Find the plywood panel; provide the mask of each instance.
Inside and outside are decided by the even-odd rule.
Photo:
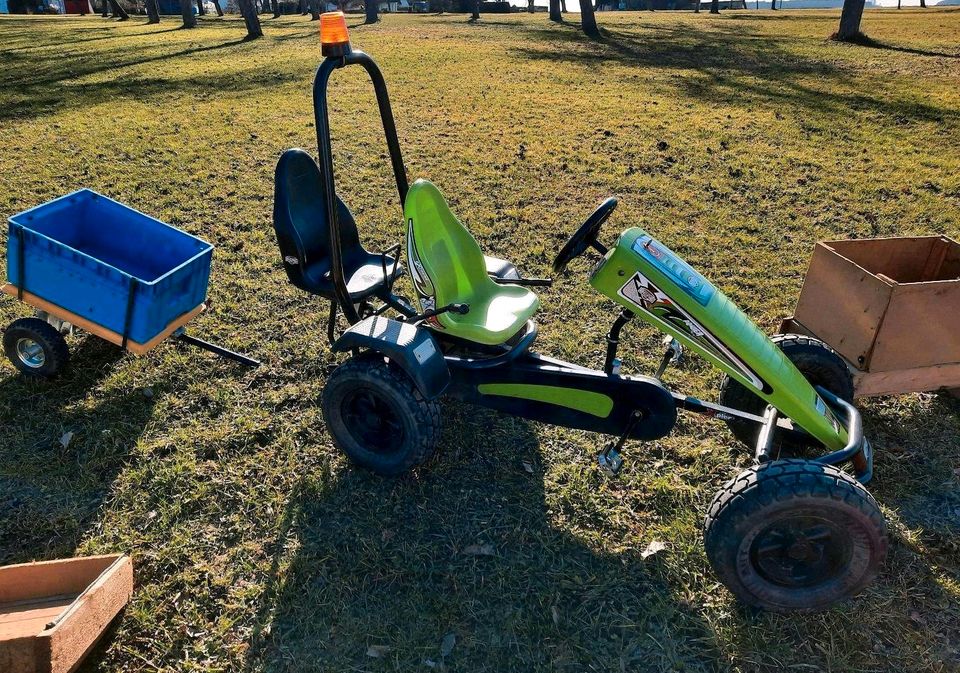
[[[946,252],[940,268],[938,271],[938,279],[960,279],[960,246],[949,238],[943,237],[943,243],[946,248]]]
[[[855,394],[856,398],[917,392],[938,391],[945,391],[960,397],[960,363],[883,372],[865,372],[858,369],[847,360],[848,367],[853,374]],[[792,317],[787,317],[780,325],[780,333],[789,333],[806,335],[818,338],[816,334]]]
[[[69,595],[40,600],[15,603],[0,604],[0,640],[6,640],[38,635],[45,630],[47,624],[56,620],[70,605],[77,596]]]
[[[825,245],[874,275],[883,274],[899,282],[917,282],[925,280],[924,271],[937,243],[942,239],[938,237],[900,237],[895,238],[860,239],[828,242]]]
[[[78,595],[105,570],[118,559],[118,555],[106,555],[69,559],[62,559],[0,567],[0,603],[11,603],[68,594]]]
[[[851,262],[823,243],[818,243],[815,249],[798,302],[795,317],[846,358],[861,367],[868,366],[875,337],[889,301],[892,285]]]
[[[960,362],[960,280],[898,285],[894,288],[889,306],[878,334],[870,362],[869,371],[878,372],[917,368]]]
[[[0,568],[0,593],[9,600],[0,602],[0,673],[70,673],[76,669],[112,620],[129,600],[133,589],[133,574],[131,561],[127,556],[111,555],[15,565]]]
[[[960,389],[960,364],[953,364],[913,369],[871,373],[856,372],[854,376],[855,397],[869,397],[873,396],[944,390],[948,391]]]
[[[93,584],[76,599],[58,623],[45,633],[49,641],[50,673],[69,673],[75,669],[100,638],[109,624],[130,600],[133,589],[133,572],[132,565],[126,556],[119,560]]]
[[[32,636],[0,640],[0,670],[4,673],[41,673],[37,668],[36,645],[36,638]]]
[[[940,275],[943,269],[945,259],[949,251],[950,246],[947,240],[941,238],[936,241],[932,247],[922,273],[921,281],[945,280],[950,277]]]

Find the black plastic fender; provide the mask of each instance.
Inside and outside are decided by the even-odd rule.
[[[357,349],[374,351],[383,355],[396,364],[409,376],[426,399],[434,399],[445,391],[451,379],[447,364],[433,336],[427,329],[381,316],[370,316],[353,325],[340,336],[331,348],[335,353]]]

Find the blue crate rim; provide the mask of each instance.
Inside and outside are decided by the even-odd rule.
[[[7,219],[10,224],[23,229],[40,238],[56,244],[104,267],[110,268],[128,279],[135,280],[139,285],[152,286],[211,251],[214,246],[207,241],[114,199],[87,188],[83,188],[43,203],[11,216]],[[56,202],[73,199],[80,195],[90,194],[94,199],[101,198],[137,213],[163,226],[195,240],[206,246],[206,248],[160,276],[150,281],[145,281],[114,266],[43,234],[20,222],[17,218],[29,217],[33,212]]]

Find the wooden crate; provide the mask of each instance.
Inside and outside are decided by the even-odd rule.
[[[928,391],[943,391],[960,398],[960,363],[881,372],[867,372],[859,369],[847,359],[847,363],[853,375],[855,397],[859,398],[866,397]],[[782,320],[779,332],[785,334],[802,334],[820,338],[811,330],[791,317]]]
[[[121,555],[108,555],[41,562],[0,567],[0,670],[4,673],[68,673],[75,670],[100,637],[109,624],[131,598],[133,587],[133,569],[129,557]]]
[[[782,330],[805,333],[821,339],[841,354],[854,368],[858,396],[864,396],[960,387],[960,244],[947,237],[892,238],[821,242],[816,246],[794,316],[783,323]]]

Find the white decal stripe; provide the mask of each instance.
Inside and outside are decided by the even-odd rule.
[[[763,391],[763,381],[723,343],[651,281],[639,271],[619,289],[618,294],[645,313],[662,322],[668,322],[651,311],[647,306],[666,300],[672,309],[678,312],[687,325],[690,337],[694,339],[705,337],[709,344],[700,343],[701,347],[712,346],[713,355],[724,361],[746,378],[758,390]],[[644,297],[644,293],[653,297],[652,301]]]

